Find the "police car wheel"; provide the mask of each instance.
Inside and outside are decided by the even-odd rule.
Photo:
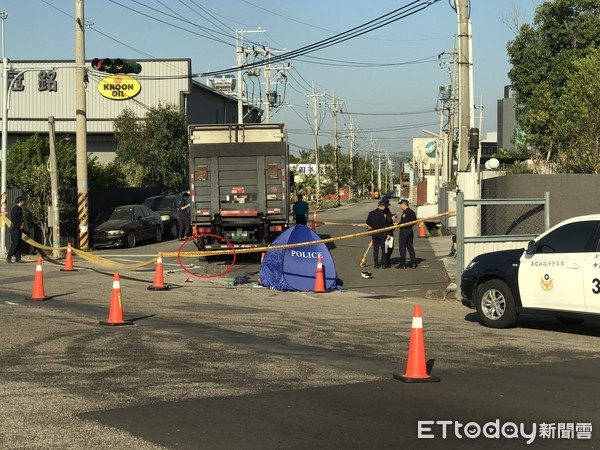
[[[586,321],[585,320],[585,319],[574,318],[568,317],[564,317],[556,316],[557,321],[561,323],[561,324],[570,325],[578,325]]]
[[[477,291],[476,304],[476,309],[479,317],[479,321],[482,325],[494,328],[505,328],[513,326],[517,319],[517,315],[512,292],[507,284],[501,280],[495,279],[484,282]]]

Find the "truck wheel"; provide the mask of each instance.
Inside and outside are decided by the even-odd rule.
[[[477,291],[476,302],[476,309],[479,317],[479,321],[482,325],[493,328],[507,328],[512,326],[516,323],[517,315],[512,292],[507,284],[501,280],[495,279],[484,282]]]
[[[178,225],[177,221],[173,221],[171,224],[170,229],[170,233],[173,238],[178,238]]]
[[[136,239],[135,232],[132,230],[130,230],[128,234],[127,240],[127,244],[129,248],[131,248],[135,247],[136,243]]]
[[[155,232],[155,242],[158,243],[162,241],[162,230],[160,226],[157,226]]]

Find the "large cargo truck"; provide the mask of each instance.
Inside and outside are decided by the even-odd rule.
[[[289,152],[285,127],[281,124],[225,124],[221,125],[189,125],[189,147],[191,214],[192,231],[199,249],[224,249],[228,245],[220,239],[205,236],[210,234],[219,236],[237,247],[252,247],[271,242],[289,226],[290,192],[288,174]]]

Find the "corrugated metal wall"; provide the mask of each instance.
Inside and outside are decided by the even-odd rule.
[[[55,116],[57,133],[66,132],[75,133],[75,63],[70,61],[14,61],[10,63],[14,71],[27,70],[23,74],[22,91],[12,91],[10,95],[10,105],[9,116],[11,133],[26,132],[48,132],[47,118],[51,115]],[[110,74],[88,70],[87,103],[87,124],[88,132],[98,132],[113,133],[113,120],[126,108],[132,109],[138,117],[144,117],[149,107],[156,107],[160,102],[181,105],[183,92],[189,92],[191,88],[190,74],[191,62],[188,58],[178,60],[138,60],[143,68],[141,74],[131,76],[141,82],[141,92],[134,99],[118,101],[102,97],[98,91],[98,81]],[[38,83],[40,73],[53,69],[56,74],[56,91],[40,90]]]

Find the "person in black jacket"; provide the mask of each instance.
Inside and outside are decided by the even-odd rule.
[[[413,242],[414,240],[413,225],[405,227],[399,227],[399,242],[400,262],[395,268],[416,268],[417,266]],[[410,209],[408,200],[402,199],[399,203],[402,210],[400,224],[416,221],[417,220],[416,213]],[[409,263],[406,263],[406,251],[408,250],[410,257]]]
[[[374,267],[378,268],[382,267],[386,268],[390,266],[385,255],[385,248],[386,232],[371,234],[373,246]],[[386,217],[384,211],[386,207],[386,202],[382,200],[378,202],[377,208],[369,213],[366,222],[370,230],[374,230],[386,228],[388,226]],[[379,254],[381,250],[382,258],[380,262],[379,258]]]
[[[23,218],[23,210],[22,208],[25,202],[24,198],[20,196],[16,198],[16,205],[11,210],[9,218],[11,222],[11,227],[10,231],[11,239],[11,245],[6,259],[7,263],[12,263],[12,257],[15,256],[15,262],[22,262],[21,259],[22,231],[24,225]]]
[[[384,246],[386,250],[385,257],[386,255],[386,263],[383,267],[387,268],[391,267],[390,261],[393,250],[393,239],[394,231],[393,229],[386,232],[386,238]],[[387,227],[394,226],[394,219],[396,219],[398,215],[397,213],[392,213],[389,207],[389,198],[383,198],[382,201],[386,203],[384,213],[386,217]]]
[[[187,239],[190,232],[190,210],[191,204],[189,199],[191,194],[184,192],[178,208],[179,208],[178,216],[179,222],[179,240],[182,241]]]

